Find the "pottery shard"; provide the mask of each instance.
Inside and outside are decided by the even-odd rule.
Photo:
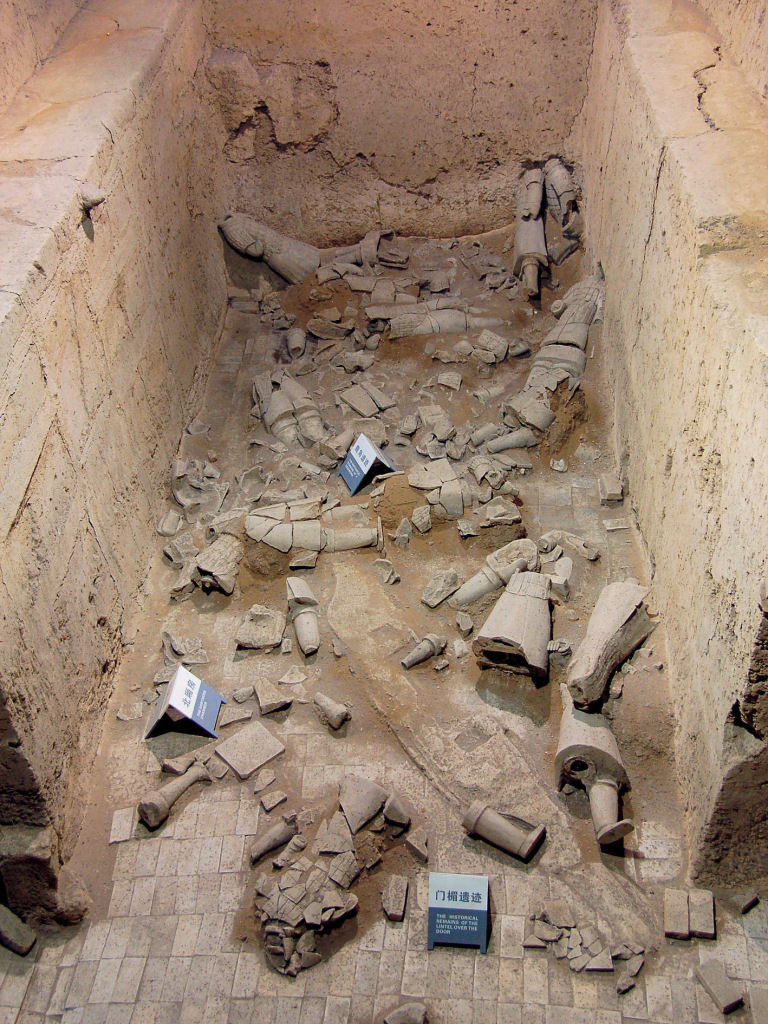
[[[383,813],[385,819],[388,823],[402,827],[407,827],[410,823],[410,816],[408,812],[405,808],[401,799],[397,793],[392,793],[384,804]]]
[[[405,840],[405,845],[418,859],[424,863],[428,863],[429,858],[428,847],[428,836],[424,828],[418,828],[406,835]]]
[[[272,683],[266,680],[260,680],[254,686],[255,694],[259,705],[260,715],[266,715],[290,707],[293,701],[293,697],[284,690],[280,690]]]
[[[429,505],[422,505],[414,508],[411,517],[411,521],[416,530],[422,534],[428,532],[432,527],[431,515]]]
[[[222,707],[217,722],[218,728],[223,728],[229,725],[245,721],[251,720],[254,711],[236,706],[234,707]]]
[[[286,625],[286,616],[281,612],[273,610],[258,604],[253,604],[243,619],[235,636],[236,645],[241,648],[270,650],[280,645]]]
[[[257,794],[264,790],[274,783],[276,779],[275,773],[270,769],[262,769],[255,778],[253,789],[254,794]]]
[[[561,937],[561,929],[542,920],[536,920],[534,924],[533,932],[537,937],[546,942],[555,942]]]
[[[208,589],[218,589],[229,595],[234,591],[239,569],[239,564],[244,554],[243,544],[235,537],[230,534],[222,534],[206,549],[198,555],[194,579],[199,586]]]
[[[360,873],[361,868],[353,852],[349,851],[340,854],[333,858],[329,865],[328,874],[329,878],[342,888],[346,889],[350,887]]]
[[[452,518],[459,518],[463,515],[464,509],[464,503],[462,487],[459,480],[453,480],[443,484],[440,489],[440,504],[448,516]]]
[[[368,392],[358,385],[354,385],[340,394],[339,398],[359,415],[365,417],[371,417],[376,415],[379,411],[378,406]]]
[[[506,358],[509,348],[508,342],[503,338],[497,334],[487,329],[483,330],[475,343],[475,350],[479,349],[489,353],[493,356],[494,362],[501,362]]]
[[[269,813],[282,803],[287,800],[287,794],[279,790],[273,790],[261,797],[261,802],[265,812]]]
[[[593,956],[586,966],[586,970],[590,972],[612,972],[614,968],[610,954],[609,949],[603,949],[597,955]]]
[[[388,878],[382,894],[382,907],[387,918],[392,921],[401,922],[404,918],[409,884],[407,876],[393,875]]]
[[[363,826],[375,816],[385,803],[388,795],[386,791],[375,782],[356,776],[349,776],[344,779],[340,787],[339,801],[345,817],[353,834],[357,833]]]
[[[404,548],[409,544],[413,534],[413,530],[410,522],[405,516],[399,524],[396,532],[393,537],[394,541],[399,547]]]
[[[547,648],[551,633],[551,621],[549,601],[549,578],[534,572],[521,572],[512,576],[506,588],[473,641],[473,650],[481,667],[495,667],[521,674],[536,677],[546,676],[548,669],[548,653]]]
[[[36,933],[9,909],[0,904],[0,944],[19,955],[24,956],[29,952],[36,940]]]
[[[421,602],[431,609],[438,606],[459,588],[459,579],[455,570],[446,570],[438,573],[430,579],[421,596]]]
[[[343,724],[351,718],[351,714],[346,705],[338,703],[326,695],[318,692],[313,699],[313,703],[320,720],[335,730],[339,729]]]
[[[544,900],[542,916],[550,923],[558,928],[571,929],[576,926],[576,921],[569,905],[565,900],[561,899]]]
[[[447,459],[438,459],[427,465],[415,466],[409,472],[407,480],[409,485],[415,488],[429,491],[439,488],[446,482],[457,480],[457,472]]]
[[[316,836],[316,844],[319,853],[336,855],[354,850],[354,843],[345,818],[341,813],[337,812],[329,822],[322,822]]]
[[[587,707],[602,697],[611,674],[648,636],[655,627],[643,602],[649,590],[630,580],[610,584],[603,588],[589,621],[585,635],[574,655],[568,670],[568,687],[576,706]]]
[[[258,721],[254,721],[215,747],[216,752],[234,771],[241,780],[248,778],[256,770],[278,755],[284,753],[285,746],[278,740]]]
[[[177,569],[181,569],[191,561],[198,555],[199,549],[194,542],[191,532],[187,531],[174,538],[163,550],[163,554],[169,561],[172,568]]]

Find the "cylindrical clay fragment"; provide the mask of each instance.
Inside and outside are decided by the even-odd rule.
[[[314,705],[320,719],[335,730],[339,729],[345,722],[351,719],[351,714],[346,705],[338,703],[326,695],[318,692],[313,699]]]
[[[463,824],[469,833],[478,835],[492,844],[513,854],[523,860],[529,859],[542,842],[546,834],[545,826],[541,825],[527,829],[517,824],[512,820],[500,814],[482,801],[474,801],[463,818]]]
[[[211,781],[210,775],[205,765],[200,762],[195,762],[183,775],[179,776],[161,788],[144,795],[138,806],[138,813],[140,818],[148,828],[152,829],[156,828],[167,819],[171,807],[187,789],[197,782]]]

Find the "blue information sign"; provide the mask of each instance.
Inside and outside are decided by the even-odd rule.
[[[145,739],[154,733],[164,717],[174,723],[186,719],[209,735],[217,739],[216,724],[221,704],[227,702],[218,692],[204,683],[184,667],[179,665],[155,711],[148,726]]]
[[[478,946],[484,954],[487,950],[489,927],[488,896],[488,876],[481,876],[430,872],[429,878],[428,931],[428,950],[432,950],[436,944]]]
[[[350,494],[354,494],[369,482],[380,472],[393,471],[394,465],[364,434],[360,434],[349,450],[339,470],[339,474],[348,486]]]

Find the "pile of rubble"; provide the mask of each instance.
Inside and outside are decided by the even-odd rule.
[[[175,461],[171,475],[172,507],[158,525],[167,562],[179,572],[169,595],[177,601],[215,592],[237,600],[242,566],[271,578],[286,572],[286,605],[281,608],[255,602],[243,610],[233,640],[236,649],[267,656],[297,650],[310,659],[320,650],[322,607],[306,577],[323,554],[370,549],[378,575],[387,586],[401,579],[386,544],[403,549],[439,524],[455,523],[459,540],[481,537],[496,546],[466,580],[452,567],[425,578],[420,604],[440,614],[451,606],[461,638],[450,649],[439,628],[415,638],[412,648],[398,654],[402,669],[415,670],[428,663],[439,671],[473,652],[478,664],[539,685],[548,679],[550,657],[571,650],[552,638],[552,606],[568,602],[575,556],[593,563],[600,555],[585,539],[567,531],[549,531],[537,540],[527,537],[515,479],[534,470],[531,454],[541,444],[561,408],[577,391],[585,369],[590,326],[601,318],[604,285],[598,273],[578,283],[550,308],[558,322],[542,340],[522,389],[514,393],[502,383],[501,365],[530,355],[530,344],[512,331],[512,319],[489,315],[484,303],[536,297],[550,270],[578,248],[581,224],[575,188],[563,163],[554,159],[524,175],[512,266],[479,243],[447,243],[448,266],[414,270],[409,252],[390,232],[371,231],[357,245],[325,251],[281,235],[244,214],[229,215],[219,226],[237,251],[265,262],[291,285],[305,285],[312,311],[300,321],[282,292],[232,294],[233,307],[260,317],[262,336],[274,339],[275,368],[254,378],[248,442],[257,459],[230,481],[223,479],[214,454]],[[323,934],[357,910],[354,882],[376,865],[411,824],[397,797],[364,780],[345,780],[336,811],[315,827],[314,812],[286,813],[254,841],[254,864],[280,850],[257,880],[255,902],[271,964],[291,976],[317,962]],[[618,813],[629,779],[601,708],[608,678],[654,627],[642,604],[646,590],[631,581],[606,588],[569,670],[555,771],[560,789],[584,788],[588,792],[598,843],[614,842],[633,826]],[[342,735],[351,718],[350,704],[302,687],[305,675],[294,666],[278,680],[263,677],[238,691],[220,715],[220,726],[241,724],[236,733],[162,765],[178,777],[144,796],[138,814],[149,828],[159,827],[183,792],[232,772],[242,780],[254,778],[266,814],[277,810],[286,798],[266,764],[284,752],[283,746],[252,714],[269,715],[309,700],[326,728]],[[334,472],[360,432],[378,449],[391,444],[414,496],[413,510],[387,535],[376,510],[389,484],[376,479],[368,501],[348,504]],[[475,800],[463,816],[466,830],[525,861],[534,856],[546,836],[546,829]],[[443,367],[419,386],[414,406],[400,409],[405,392],[373,372],[382,344],[408,337],[431,337],[424,351]],[[178,666],[207,663],[198,639],[164,635],[160,689]],[[402,919],[409,885],[406,876],[392,875],[384,888],[384,909],[390,920]],[[467,389],[469,374],[480,380],[469,395],[483,414],[469,425],[455,422],[448,403]],[[460,263],[470,272],[482,293],[469,304],[455,290]],[[427,833],[415,828],[404,839],[413,856],[428,861]],[[548,250],[544,238],[545,211],[564,237]],[[209,427],[194,419],[187,432],[201,444],[209,442]],[[607,480],[605,503],[621,500],[621,484]],[[477,629],[469,609],[494,603]],[[441,336],[463,335],[453,343]]]
[[[313,814],[288,815],[256,839],[250,856],[254,865],[282,846],[282,852],[272,860],[273,873],[261,872],[256,881],[255,909],[261,920],[267,956],[272,966],[281,973],[293,976],[319,962],[318,939],[358,909],[358,897],[350,890],[361,875],[379,865],[385,852],[410,826],[410,815],[399,796],[366,779],[350,776],[341,785],[337,807],[329,817],[322,820],[312,836],[307,834],[313,822]],[[385,913],[391,920],[403,920],[408,884],[403,876],[391,876],[384,890],[383,905]]]
[[[594,925],[578,926],[570,908],[565,900],[548,900],[542,909],[531,916],[532,926],[523,944],[525,948],[549,948],[558,960],[566,961],[570,970],[577,973],[584,972],[613,973],[618,965],[624,966],[617,984],[617,990],[620,995],[631,990],[645,963],[644,948],[628,940],[612,946],[605,942]]]

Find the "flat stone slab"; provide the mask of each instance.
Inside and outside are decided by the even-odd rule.
[[[666,937],[686,940],[690,938],[689,910],[688,893],[684,891],[670,888],[666,888],[664,894],[664,933]]]
[[[136,809],[134,806],[116,810],[113,815],[109,840],[109,844],[118,843],[129,840],[133,837],[138,818]]]
[[[712,939],[716,938],[715,908],[713,894],[707,890],[695,890],[688,893],[689,907],[689,923],[691,936],[699,938]]]
[[[241,780],[247,778],[266,763],[285,751],[285,747],[258,721],[254,721],[215,747],[216,752],[232,769]]]
[[[6,907],[0,904],[0,944],[17,954],[23,956],[29,952],[36,940],[36,934],[29,926]]]
[[[711,961],[706,964],[696,968],[695,973],[698,980],[721,1013],[728,1014],[743,1004],[743,993],[728,976],[723,965],[716,961]]]
[[[382,893],[382,907],[387,918],[392,921],[401,922],[404,918],[409,884],[408,877],[399,875],[393,875],[388,878]]]

